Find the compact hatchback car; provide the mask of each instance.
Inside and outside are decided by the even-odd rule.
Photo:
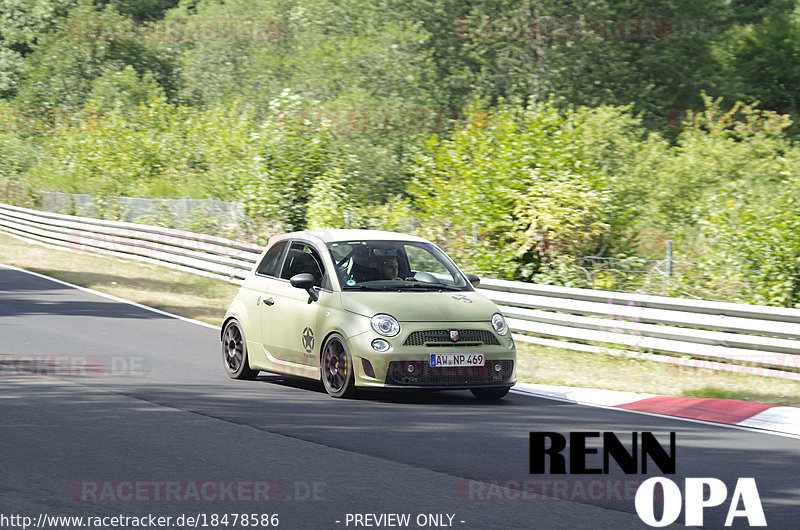
[[[479,399],[501,399],[515,382],[516,349],[505,320],[493,302],[474,290],[479,280],[475,275],[465,275],[441,249],[424,239],[403,234],[364,230],[299,231],[274,237],[239,290],[226,313],[221,333],[223,363],[231,378],[252,380],[261,371],[320,380],[331,397],[344,397],[359,388],[468,389]]]

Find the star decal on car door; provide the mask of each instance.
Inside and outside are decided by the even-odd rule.
[[[306,327],[303,331],[302,337],[302,341],[303,347],[307,353],[312,352],[314,344],[314,336],[313,331],[310,327]]]

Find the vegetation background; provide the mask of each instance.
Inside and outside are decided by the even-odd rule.
[[[436,241],[467,269],[496,277],[583,287],[630,289],[800,308],[800,147],[796,144],[800,71],[800,0],[628,0],[463,1],[459,0],[0,0],[0,201],[36,206],[42,190],[92,194],[106,217],[114,217],[113,199],[118,196],[216,198],[243,203],[250,220],[237,236],[260,240],[277,230],[347,226],[412,231]],[[641,274],[663,258],[666,240],[675,241],[675,275]]]

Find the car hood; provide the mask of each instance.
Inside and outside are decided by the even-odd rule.
[[[476,292],[401,292],[394,292],[344,292],[341,297],[341,303],[345,310],[369,317],[379,313],[385,313],[391,315],[401,322],[426,321],[488,321],[494,313],[498,312],[496,305],[486,297]]]

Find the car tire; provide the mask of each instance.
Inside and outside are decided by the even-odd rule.
[[[495,401],[501,399],[508,394],[510,387],[504,387],[500,388],[494,387],[496,388],[474,388],[470,389],[473,395],[480,401]]]
[[[228,374],[232,379],[249,380],[255,379],[258,375],[259,371],[250,368],[248,358],[246,341],[240,325],[237,320],[230,320],[226,324],[222,334],[222,351],[223,363]]]
[[[345,339],[340,335],[333,333],[325,342],[321,350],[320,359],[320,373],[323,384],[327,393],[335,398],[349,397],[355,394],[355,390],[352,358]]]

